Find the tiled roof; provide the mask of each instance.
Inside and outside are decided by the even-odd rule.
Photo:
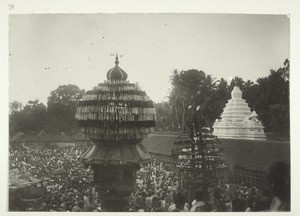
[[[47,135],[47,133],[43,130],[41,131],[40,132],[39,134],[38,132],[38,136]]]
[[[227,162],[230,166],[237,166],[253,170],[264,172],[268,169],[273,162],[278,161],[282,161],[290,163],[290,143],[281,141],[262,141],[242,140],[220,139],[222,143],[224,150],[225,158]]]
[[[88,141],[91,139],[89,138],[85,138],[82,132],[79,132],[72,136],[73,139],[77,141]]]
[[[24,135],[25,134],[21,132],[17,132],[14,136],[10,138],[10,142],[14,142],[18,140],[20,137]]]
[[[23,135],[17,139],[16,140],[16,141],[23,142],[74,142],[74,141],[71,137],[64,135],[31,135],[27,135],[25,134]]]
[[[282,141],[263,141],[241,140],[224,139],[220,139],[222,145],[224,149],[225,158],[227,162],[231,167],[238,166],[253,170],[261,171],[264,172],[273,162],[277,161],[281,161],[290,162],[290,143]],[[180,133],[154,133],[149,136],[149,138],[145,138],[142,143],[150,153],[159,154],[168,156],[172,156],[172,151],[173,145]]]
[[[171,156],[172,154],[173,143],[177,140],[180,133],[161,133],[157,132],[149,135],[150,136],[146,138],[141,142],[150,153],[160,154],[162,155]]]

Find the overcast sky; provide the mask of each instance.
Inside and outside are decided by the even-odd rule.
[[[170,87],[170,74],[175,69],[181,70],[194,69],[202,70],[217,79],[237,76],[254,81],[258,78],[269,75],[270,69],[276,69],[282,66],[285,58],[289,58],[289,19],[282,15],[239,15],[205,14],[84,14],[80,15],[10,15],[9,25],[10,79],[10,101],[16,100],[22,102],[24,106],[29,100],[37,99],[46,104],[51,91],[56,89],[59,85],[74,84],[86,90],[90,89],[105,80],[107,71],[114,66],[114,57],[110,55],[118,52],[121,56],[119,66],[126,71],[131,82],[138,82],[151,98],[156,102],[162,101],[168,94]]]

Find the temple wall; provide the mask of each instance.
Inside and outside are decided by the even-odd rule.
[[[258,129],[240,128],[214,128],[214,134],[219,138],[223,138],[242,139],[261,140],[265,140],[266,138],[265,134],[263,129]]]

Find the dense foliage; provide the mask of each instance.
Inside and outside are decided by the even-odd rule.
[[[80,89],[77,85],[64,85],[57,88],[57,89],[51,92],[48,98],[47,107],[47,115],[48,119],[47,124],[47,131],[54,133],[65,132],[63,133],[72,134],[77,131],[77,123],[75,119],[76,109],[77,109],[79,100],[81,99],[85,91]]]
[[[211,76],[200,70],[193,69],[184,71],[174,70],[170,77],[172,88],[167,102],[157,103],[154,105],[157,113],[157,131],[183,131],[187,129],[186,123],[193,109],[197,109],[204,118],[206,126],[211,127],[216,119],[219,118],[227,102],[231,98],[230,93],[235,85],[240,86],[243,93],[243,97],[247,102],[252,111],[255,110],[259,118],[263,123],[266,132],[270,132],[289,139],[290,124],[289,103],[289,61],[287,58],[282,67],[276,70],[271,70],[268,76],[259,78],[254,82],[250,80],[245,81],[240,77],[236,77],[228,84],[224,78],[217,80]],[[37,100],[29,102],[24,106],[17,101],[13,101],[10,105],[10,136],[19,131],[27,133],[36,133],[41,130],[45,130],[52,133],[62,133],[71,134],[77,132],[77,127],[75,119],[75,115],[78,103],[85,91],[74,85],[63,85],[51,92],[48,98],[47,107]]]
[[[211,127],[216,119],[219,118],[227,102],[231,98],[230,93],[235,85],[239,86],[243,93],[243,97],[247,102],[252,111],[255,110],[259,118],[265,127],[265,131],[289,139],[289,133],[290,129],[289,124],[289,60],[286,59],[283,66],[276,70],[271,70],[269,76],[258,78],[255,83],[250,80],[245,81],[240,77],[235,77],[229,85],[223,78],[216,80],[202,71],[196,70],[179,71],[175,70],[171,76],[172,89],[169,98],[169,102],[160,103],[156,104],[158,121],[157,126],[157,130],[162,131],[184,131],[187,129],[186,124],[192,109],[189,108],[197,109],[202,115],[205,121],[206,126]]]
[[[61,133],[70,134],[74,134],[77,130],[77,125],[75,119],[76,110],[77,108],[79,99],[81,99],[83,94],[84,94],[84,90],[81,90],[78,86],[72,85],[64,85],[59,87],[51,92],[48,98],[47,106],[37,100],[33,101],[29,101],[24,107],[21,103],[17,101],[13,101],[10,105],[10,114],[9,118],[10,136],[12,136],[17,132],[21,132],[29,134],[35,134],[43,130],[55,134]]]

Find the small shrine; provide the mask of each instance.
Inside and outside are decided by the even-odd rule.
[[[214,131],[214,135],[218,136],[218,138],[231,139],[257,140],[266,140],[266,136],[264,132],[264,127],[258,117],[255,111],[251,112],[250,108],[249,108],[247,103],[242,97],[242,93],[239,87],[235,86],[231,94],[231,98],[226,105],[220,119],[216,120],[213,126]]]
[[[107,72],[107,80],[95,87],[91,90],[86,92],[79,104],[75,118],[78,120],[78,125],[85,137],[90,138],[92,143],[87,150],[83,153],[81,157],[84,162],[92,167],[94,174],[94,182],[100,195],[103,211],[124,211],[128,202],[128,196],[135,190],[136,178],[136,172],[140,167],[140,163],[146,162],[151,157],[140,141],[155,128],[156,112],[153,103],[146,94],[137,84],[133,84],[127,81],[127,73],[119,67],[118,55],[116,55],[115,66]]]

